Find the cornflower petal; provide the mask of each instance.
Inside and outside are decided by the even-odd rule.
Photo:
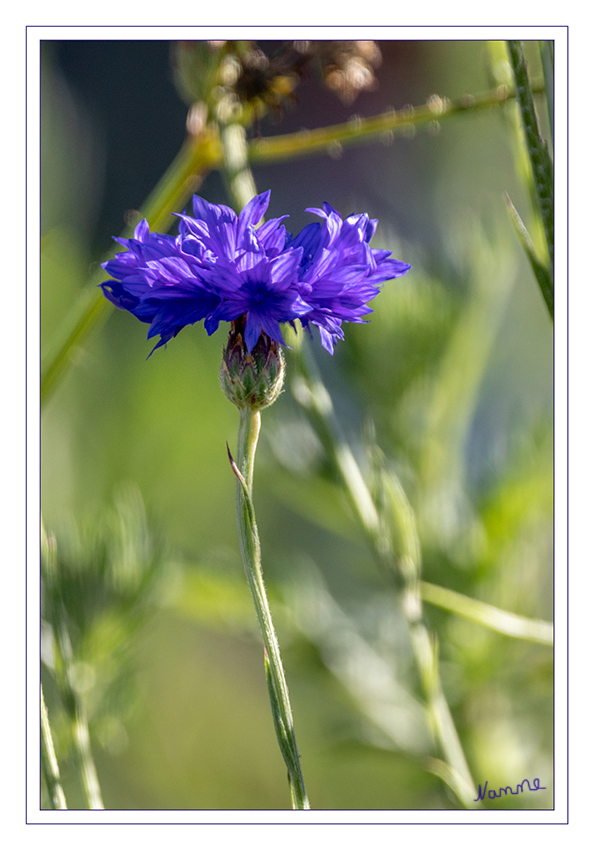
[[[270,198],[270,189],[268,191],[254,197],[243,209],[239,215],[237,222],[237,247],[240,248],[243,246],[246,233],[250,228],[254,229],[263,217],[268,207]]]
[[[174,215],[180,219],[180,234],[184,239],[194,235],[202,245],[204,239],[208,239],[210,234],[209,229],[205,222],[194,218],[184,213],[175,213]]]
[[[257,342],[262,332],[263,315],[256,311],[248,311],[246,316],[245,335],[245,347],[250,354]],[[277,342],[283,342],[279,324],[270,319],[267,319],[267,325],[269,329],[268,335]]]
[[[212,204],[199,196],[193,195],[193,202],[194,218],[205,221],[209,228],[209,230],[216,229],[219,225],[225,222],[232,222],[236,221],[237,217],[234,211],[229,207],[225,205]]]
[[[291,238],[287,243],[287,247],[302,247],[303,253],[301,263],[303,271],[306,271],[310,266],[316,254],[320,248],[323,231],[320,223],[315,222],[305,226],[299,234],[295,238]]]
[[[256,238],[258,243],[268,256],[275,256],[280,253],[285,249],[287,241],[287,235],[286,228],[279,223],[289,216],[285,215],[278,218],[269,220],[260,226],[255,233]]]
[[[302,249],[298,249],[294,250],[290,250],[273,259],[270,263],[271,288],[275,291],[286,289],[295,282],[295,274],[300,264],[302,253]]]

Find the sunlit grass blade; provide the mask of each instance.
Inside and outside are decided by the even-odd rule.
[[[517,615],[443,587],[422,580],[420,584],[420,592],[424,601],[466,618],[494,631],[519,639],[553,646],[553,624],[545,621],[533,619]]]
[[[447,701],[444,695],[439,672],[439,654],[437,636],[429,632],[423,620],[423,612],[420,576],[421,572],[421,549],[417,531],[414,513],[398,478],[393,471],[381,467],[378,476],[380,491],[378,495],[383,504],[388,526],[392,523],[395,528],[393,543],[400,570],[404,578],[403,609],[408,621],[410,636],[425,694],[429,721],[444,754],[449,772],[447,782],[463,804],[468,808],[475,808],[474,785],[464,752]],[[380,451],[376,448],[376,465],[381,459]]]
[[[552,161],[546,143],[540,135],[533,95],[530,84],[527,66],[520,41],[508,41],[508,48],[511,64],[515,79],[517,99],[520,107],[526,143],[531,165],[535,189],[545,233],[551,268],[554,263],[554,186]]]
[[[530,263],[534,274],[552,319],[554,316],[554,294],[553,281],[549,270],[540,260],[537,255],[534,245],[526,227],[508,195],[506,193],[505,200],[510,218]]]
[[[546,40],[548,41],[540,41],[540,52],[545,84],[548,115],[551,139],[554,143],[554,41]]]
[[[43,694],[43,690],[41,686],[40,693],[41,725],[41,761],[42,771],[46,785],[49,800],[53,809],[68,809],[65,797],[61,784],[59,768],[55,752],[49,718]]]
[[[474,804],[478,800],[472,796],[476,793],[474,788],[469,788],[464,778],[448,763],[440,759],[431,758],[426,761],[426,769],[430,772],[441,778],[444,783],[448,785],[455,795],[459,798],[463,796],[468,797]]]
[[[381,471],[378,477],[378,498],[389,518],[381,514],[352,451],[340,434],[330,397],[301,335],[291,365],[295,373],[292,387],[295,398],[305,411],[337,472],[382,573],[392,585],[404,582],[402,608],[408,624],[411,642],[426,701],[429,721],[445,757],[452,769],[462,780],[458,785],[460,803],[467,808],[475,808],[472,779],[457,732],[441,687],[436,643],[422,621],[422,602],[419,591],[420,549],[414,515],[396,475]],[[375,453],[376,465],[380,453],[378,448]]]

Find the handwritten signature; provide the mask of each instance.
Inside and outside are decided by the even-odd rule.
[[[485,782],[483,789],[479,783],[478,790],[478,796],[475,800],[475,802],[482,800],[487,796],[491,799],[500,798],[503,792],[507,797],[508,792],[513,795],[516,795],[527,790],[531,791],[546,790],[546,786],[540,786],[540,781],[537,776],[534,780],[534,787],[531,786],[529,779],[524,779],[521,784],[518,784],[515,792],[510,786],[500,787],[499,792],[492,790],[487,791],[488,782]],[[527,789],[524,788],[524,784],[527,784]]]

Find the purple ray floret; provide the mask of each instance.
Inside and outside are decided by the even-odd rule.
[[[258,226],[268,208],[270,191],[254,197],[238,215],[227,206],[214,204],[194,195],[191,215],[180,213],[178,236],[151,233],[146,219],[137,224],[132,239],[115,239],[126,249],[102,266],[114,278],[100,285],[107,299],[149,325],[148,338],[161,337],[154,350],[176,336],[183,327],[203,320],[206,331],[211,335],[222,321],[232,322],[241,318],[245,327],[245,346],[250,353],[262,334],[282,344],[281,324],[299,320],[309,332],[311,324],[318,327],[323,346],[332,354],[336,340],[344,338],[342,322],[362,322],[371,309],[367,305],[377,294],[380,283],[404,274],[411,266],[390,258],[390,252],[369,248],[377,223],[364,214],[343,218],[329,205],[307,211],[320,215],[324,222],[307,225],[295,238],[288,234],[282,222],[286,215]]]
[[[387,280],[402,276],[411,268],[409,264],[389,258],[391,252],[371,248],[369,243],[377,228],[377,220],[369,220],[368,214],[352,215],[345,220],[328,204],[324,202],[323,209],[311,208],[307,210],[323,218],[323,223],[314,223],[306,226],[297,237],[289,240],[288,247],[302,247],[303,255],[299,277],[299,290],[302,297],[312,308],[309,314],[301,318],[302,324],[309,330],[310,323],[318,327],[322,344],[332,354],[335,342],[343,338],[342,321],[359,323],[365,321],[362,317],[372,312],[367,303],[379,293],[379,285]]]

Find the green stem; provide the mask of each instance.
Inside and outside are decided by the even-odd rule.
[[[546,144],[540,136],[535,107],[525,58],[520,41],[508,41],[509,56],[516,83],[517,99],[520,107],[527,149],[529,155],[537,198],[546,238],[551,268],[554,263],[554,201],[553,168],[551,160]]]
[[[554,290],[552,272],[548,265],[543,264],[538,257],[536,250],[529,233],[508,195],[506,193],[505,201],[509,216],[523,248],[532,268],[535,277],[539,286],[549,313],[552,320],[554,317]]]
[[[173,222],[171,213],[182,208],[198,187],[201,173],[220,155],[217,136],[208,127],[201,136],[188,138],[170,167],[139,212],[139,220],[146,217],[152,230],[167,231]],[[57,332],[48,351],[43,356],[41,375],[41,405],[48,401],[68,367],[76,358],[76,354],[88,337],[91,330],[99,326],[113,307],[98,287],[106,278],[106,273],[99,267],[82,291],[77,301]],[[132,228],[126,228],[122,234],[125,239],[132,235]],[[113,258],[113,250],[103,258],[107,260]]]
[[[547,110],[549,121],[550,135],[553,144],[554,136],[554,41],[540,41],[540,52],[546,91]]]
[[[257,193],[255,182],[248,161],[248,151],[246,131],[240,123],[231,123],[226,125],[221,125],[221,139],[223,154],[223,168],[222,173],[228,195],[235,202],[238,213]]]
[[[433,96],[424,106],[407,106],[399,110],[391,109],[384,113],[368,118],[354,118],[346,123],[254,140],[249,145],[249,159],[252,164],[262,164],[340,150],[340,146],[363,143],[384,138],[389,139],[391,134],[408,136],[418,126],[465,114],[471,114],[502,105],[515,98],[516,93],[505,86],[498,86],[492,90],[474,95],[469,94],[455,100]],[[533,94],[541,94],[545,91],[544,83],[534,83],[531,90]]]
[[[55,590],[48,593],[48,620],[51,624],[54,641],[54,663],[52,668],[64,707],[68,717],[74,746],[75,757],[87,803],[90,809],[103,809],[100,789],[91,749],[87,717],[83,701],[75,685],[73,652],[67,625],[67,616],[63,602]],[[41,562],[42,576],[51,586],[56,580],[58,564],[56,542],[53,535],[47,535],[42,524],[41,537]],[[42,696],[42,730],[43,726],[43,694]]]
[[[542,620],[537,620],[517,615],[443,587],[422,580],[420,584],[420,594],[426,602],[466,618],[492,630],[515,638],[551,646],[553,645],[553,624]]]
[[[252,497],[254,461],[261,421],[260,412],[241,407],[238,441],[238,469],[230,457],[237,480],[237,518],[243,564],[255,607],[264,644],[265,670],[275,729],[280,749],[287,767],[293,809],[310,809],[301,770],[299,755],[294,732],[292,714],[280,651],[269,607],[262,573],[260,545]],[[254,197],[257,191],[248,160],[248,151],[245,128],[239,123],[231,121],[220,125],[224,164],[223,175],[230,199],[238,212]]]
[[[292,802],[295,809],[310,809],[300,765],[300,759],[295,738],[292,714],[279,646],[269,606],[262,573],[260,544],[252,499],[254,461],[260,427],[260,412],[242,408],[240,412],[240,422],[238,438],[238,466],[231,460],[237,479],[236,505],[241,554],[245,572],[256,610],[258,621],[264,644],[266,674],[275,728],[280,748],[287,767]]]
[[[54,749],[53,740],[47,709],[43,693],[43,686],[40,691],[41,726],[41,764],[52,809],[67,809],[65,797],[61,784],[58,764]]]
[[[80,700],[77,699],[76,712],[72,722],[72,728],[83,787],[89,809],[96,810],[104,809],[99,783],[91,748],[88,724],[86,713]]]
[[[84,704],[73,682],[73,662],[70,641],[63,616],[60,621],[53,622],[56,653],[56,676],[64,704],[69,717],[76,761],[82,786],[89,809],[101,810],[104,808],[97,774],[91,748],[88,721]]]

